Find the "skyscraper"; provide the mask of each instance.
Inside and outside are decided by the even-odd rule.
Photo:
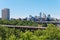
[[[40,18],[42,18],[42,13],[40,11]]]
[[[44,12],[43,14],[43,18],[46,18],[46,14]]]
[[[47,21],[51,21],[51,17],[50,14],[48,14],[47,19]]]
[[[2,8],[2,20],[9,20],[10,18],[10,10],[8,8],[4,8],[3,10]]]
[[[39,20],[42,21],[42,13],[40,11],[40,16]]]
[[[47,20],[46,15],[44,12],[42,17],[43,21],[46,21]]]

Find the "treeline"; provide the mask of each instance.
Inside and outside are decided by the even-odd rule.
[[[35,22],[23,20],[0,20],[0,24],[11,25],[15,25],[26,26],[36,26],[41,25]]]
[[[58,28],[54,25],[50,24],[52,25],[47,25],[49,26],[45,29],[47,30],[38,30],[40,29],[33,31],[35,32],[28,31],[30,30],[27,30],[24,32],[19,29],[11,28],[4,27],[0,26],[0,40],[60,40],[60,28]]]

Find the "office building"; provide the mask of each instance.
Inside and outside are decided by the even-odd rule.
[[[9,20],[10,18],[10,9],[6,8],[5,8],[3,9],[2,10],[2,20]]]
[[[46,15],[47,14],[43,13],[43,17],[41,18],[46,18]]]
[[[43,13],[42,20],[45,21],[46,21],[46,15],[47,14]]]
[[[40,11],[40,18],[42,18],[42,13]]]
[[[47,19],[47,21],[51,21],[51,17],[50,14],[48,14]]]

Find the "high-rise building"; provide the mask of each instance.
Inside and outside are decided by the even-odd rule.
[[[9,20],[10,18],[10,9],[6,8],[5,8],[3,9],[2,10],[2,20]]]
[[[42,18],[42,13],[40,11],[40,18]]]
[[[49,13],[48,16],[49,20],[51,17]]]
[[[48,21],[52,20],[51,19],[50,13],[49,15],[48,13],[47,20]]]
[[[46,14],[44,12],[43,14],[43,18],[46,18]]]
[[[42,13],[40,12],[39,22],[40,21],[42,21]]]
[[[43,13],[42,20],[45,21],[47,20],[46,15],[47,14]]]

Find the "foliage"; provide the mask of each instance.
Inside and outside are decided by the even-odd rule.
[[[55,25],[49,24],[47,28],[44,30],[38,30],[40,29],[33,31],[35,32],[32,32],[28,30],[27,29],[24,33],[22,30],[14,28],[9,28],[1,26],[0,27],[0,40],[60,40],[60,28],[57,28]]]
[[[0,24],[9,25],[15,25],[26,26],[38,26],[38,23],[30,21],[24,20],[0,20]]]

